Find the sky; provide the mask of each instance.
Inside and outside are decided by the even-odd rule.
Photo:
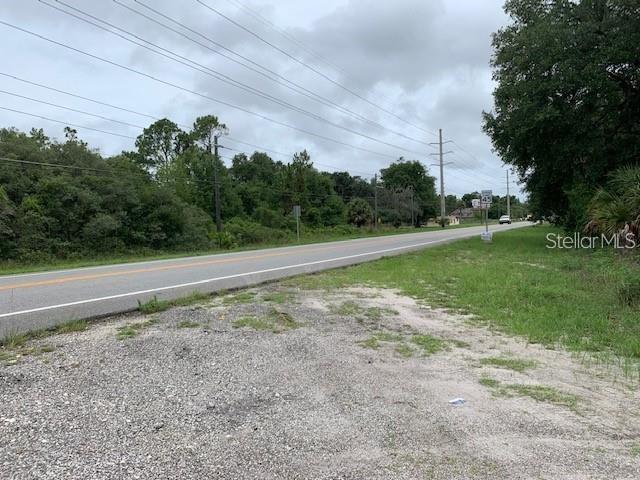
[[[506,168],[491,148],[490,140],[482,131],[482,112],[492,109],[491,34],[509,22],[500,0],[397,0],[325,0],[321,1],[263,0],[4,0],[0,6],[0,20],[28,32],[0,23],[2,63],[0,73],[0,126],[28,131],[33,127],[43,128],[50,137],[64,140],[63,125],[74,125],[81,139],[106,156],[133,149],[136,136],[156,118],[167,117],[187,130],[198,116],[214,114],[229,127],[229,136],[221,140],[226,158],[242,151],[250,155],[255,150],[267,150],[275,160],[289,161],[293,153],[306,149],[318,170],[345,171],[368,178],[400,157],[421,161],[438,180],[437,153],[438,130],[443,129],[445,160],[445,193],[458,195],[487,188],[502,196],[506,193]],[[511,193],[520,193],[512,178]]]

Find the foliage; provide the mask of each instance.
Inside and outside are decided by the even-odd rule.
[[[609,175],[609,180],[605,188],[598,189],[589,204],[588,215],[589,222],[587,228],[588,232],[623,236],[628,233],[633,234],[638,241],[640,230],[640,166],[625,166],[617,169]]]
[[[508,0],[505,8],[513,22],[499,31],[493,37],[495,53],[492,61],[497,88],[494,93],[495,103],[494,113],[484,113],[486,130],[503,161],[514,166],[525,184],[536,214],[556,217],[569,227],[578,226],[585,221],[584,211],[593,190],[604,183],[609,172],[622,165],[637,164],[640,158],[640,7],[636,0],[558,0]]]
[[[370,221],[372,217],[372,213],[371,208],[368,203],[364,200],[360,198],[353,198],[347,206],[347,216],[349,223],[350,223],[358,227],[361,227],[366,224]]]

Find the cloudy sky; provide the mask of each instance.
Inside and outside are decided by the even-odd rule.
[[[272,152],[272,158],[287,161],[293,152],[307,149],[320,170],[346,170],[367,178],[400,156],[421,161],[438,177],[434,154],[438,128],[442,127],[449,151],[445,173],[447,193],[459,194],[488,187],[502,195],[506,190],[505,168],[481,130],[481,111],[491,109],[493,87],[489,65],[491,33],[507,23],[501,0],[397,0],[393,3],[376,0],[172,0],[4,0],[0,7],[0,20],[47,39],[2,24],[0,87],[0,125],[27,130],[34,126],[41,127],[52,137],[61,139],[64,125],[6,109],[11,109],[75,125],[81,138],[107,156],[133,148],[134,139],[156,117],[168,117],[186,129],[198,115],[215,114],[230,127],[230,136],[222,141],[225,146],[250,153],[255,149],[246,142]],[[90,115],[20,98],[11,93],[85,112]],[[55,92],[52,88],[95,101]],[[230,157],[237,151],[227,149],[224,154]],[[119,110],[94,101],[111,104]]]

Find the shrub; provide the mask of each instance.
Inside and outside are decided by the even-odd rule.
[[[245,245],[272,242],[278,243],[288,239],[290,234],[283,230],[266,227],[257,223],[251,221],[238,218],[233,218],[225,225],[225,230],[233,236],[237,241],[239,245]]]

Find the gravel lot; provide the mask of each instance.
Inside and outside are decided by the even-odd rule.
[[[561,350],[550,350],[492,332],[462,317],[434,310],[387,290],[358,289],[336,292],[303,291],[275,284],[194,306],[177,308],[149,316],[124,316],[91,326],[89,330],[32,341],[30,347],[51,350],[0,364],[0,479],[376,479],[453,478],[636,478],[640,476],[640,400],[638,389],[611,367],[587,365]],[[518,360],[524,368],[509,368],[492,358]],[[466,399],[462,407],[448,404],[456,396]]]

